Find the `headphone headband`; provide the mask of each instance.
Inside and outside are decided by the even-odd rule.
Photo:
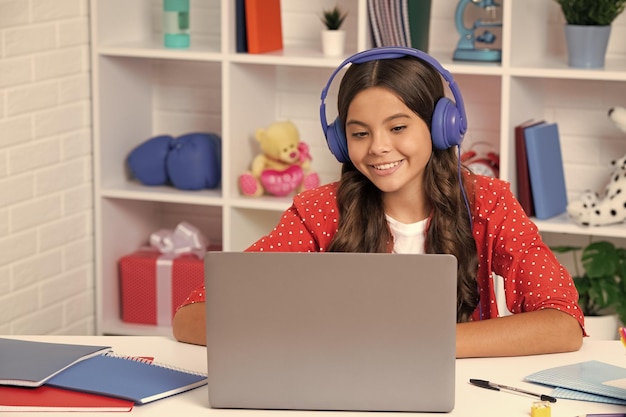
[[[432,66],[447,82],[455,100],[454,104],[448,100],[442,105],[438,102],[433,119],[433,129],[439,129],[432,132],[434,144],[438,148],[443,149],[460,144],[467,129],[467,120],[462,96],[458,87],[451,74],[436,60],[431,56],[417,49],[405,47],[379,47],[359,52],[344,60],[332,73],[326,85],[321,91],[320,120],[330,149],[340,162],[348,162],[347,147],[341,140],[345,141],[345,135],[337,120],[329,125],[327,121],[325,100],[332,82],[337,74],[348,64],[357,64],[377,60],[400,58],[406,56],[412,56],[422,60]],[[455,130],[451,141],[444,138],[450,135],[450,129]],[[438,118],[442,118],[441,126],[434,126],[434,123],[439,123]],[[335,136],[344,134],[343,137],[336,138]],[[451,112],[450,107],[455,107]],[[439,111],[437,107],[443,107]],[[443,139],[438,137],[444,135]]]

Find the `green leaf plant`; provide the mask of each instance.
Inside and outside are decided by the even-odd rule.
[[[571,25],[576,25],[609,26],[617,16],[623,12],[626,6],[626,0],[555,0],[560,6],[566,21]]]
[[[343,12],[337,5],[331,9],[324,10],[321,20],[325,26],[329,30],[339,30],[344,21],[347,16],[347,12]]]
[[[556,246],[550,248],[556,253],[574,253],[575,274],[572,274],[574,282],[579,294],[579,304],[585,315],[590,316],[604,315],[611,312],[617,313],[622,323],[626,323],[626,249],[617,247],[609,241],[599,241],[591,243],[584,247],[566,246]],[[581,274],[579,264],[581,264],[585,273]],[[575,256],[582,250],[579,260]]]

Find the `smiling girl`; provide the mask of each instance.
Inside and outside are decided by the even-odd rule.
[[[445,97],[440,65],[423,52],[407,48],[377,48],[348,59],[351,64],[343,76],[338,93],[338,119],[325,131],[331,150],[343,165],[340,181],[298,194],[273,231],[248,247],[249,251],[444,253],[454,255],[458,260],[456,357],[512,356],[571,351],[581,348],[583,333],[583,316],[577,303],[578,296],[571,277],[542,240],[537,228],[524,212],[506,182],[472,173],[459,164],[458,149],[464,128],[457,144],[441,146],[440,131],[453,127],[459,120],[446,121],[452,102]],[[174,335],[181,342],[205,344],[204,291],[201,287],[179,308],[174,319]],[[494,288],[496,280],[503,280],[507,311],[499,311]],[[328,136],[336,129],[338,138]]]

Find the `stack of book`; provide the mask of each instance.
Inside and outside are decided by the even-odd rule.
[[[568,202],[558,126],[556,123],[549,123],[542,121],[529,120],[515,127],[515,140],[516,166],[518,199],[527,215],[542,219],[554,217],[566,212]]]
[[[0,411],[130,411],[135,404],[144,404],[174,395],[206,384],[208,375],[175,368],[155,362],[150,357],[137,357],[121,356],[114,353],[109,346],[96,346],[40,342],[5,338],[0,338]]]

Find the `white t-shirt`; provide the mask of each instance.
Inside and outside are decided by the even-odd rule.
[[[415,223],[407,224],[399,222],[386,214],[386,219],[389,225],[394,241],[393,253],[407,253],[420,254],[424,253],[425,233],[425,229],[428,218]]]

